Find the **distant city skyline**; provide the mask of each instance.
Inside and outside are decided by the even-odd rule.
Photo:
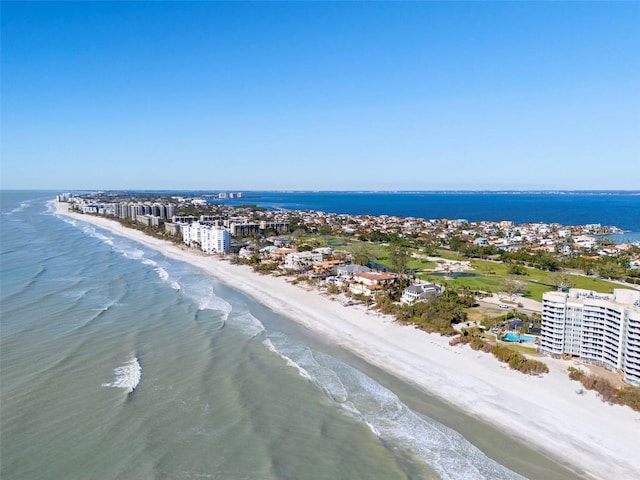
[[[2,47],[1,189],[111,190],[406,190],[639,190],[640,181],[640,2],[286,2],[2,2],[0,19]]]

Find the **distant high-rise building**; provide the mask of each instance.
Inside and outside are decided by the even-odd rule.
[[[139,204],[129,204],[129,211],[128,218],[135,220],[137,216],[138,215],[142,215],[145,213],[144,212],[141,205]]]
[[[165,206],[165,218],[171,219],[176,213],[176,205],[171,203],[166,205]]]

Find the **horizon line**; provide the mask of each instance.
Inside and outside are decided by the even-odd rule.
[[[215,191],[221,193],[269,192],[280,193],[398,193],[402,194],[423,193],[633,193],[640,193],[640,189],[428,189],[424,190],[416,189],[303,189],[258,189],[218,188],[204,189],[200,188],[188,189],[175,189],[125,188],[87,188],[83,189],[37,188],[0,188],[1,192],[20,191],[35,191],[88,192],[202,192]]]

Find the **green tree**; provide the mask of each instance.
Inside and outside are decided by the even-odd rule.
[[[322,224],[317,227],[317,233],[320,235],[325,235],[323,236],[331,235],[333,231],[331,226],[327,224]]]
[[[389,250],[389,258],[391,265],[395,272],[402,274],[406,271],[408,263],[411,257],[408,249],[403,245],[399,243],[395,242],[390,245]]]
[[[535,256],[533,263],[540,269],[544,270],[551,271],[557,270],[559,263],[557,259],[553,255],[548,252],[538,251]]]
[[[449,246],[451,250],[458,251],[464,246],[464,242],[461,240],[459,236],[452,236],[449,240]]]
[[[552,272],[548,274],[547,279],[548,284],[556,288],[572,288],[575,284],[571,278],[571,276],[565,273],[561,272]]]
[[[361,265],[368,266],[375,258],[371,250],[367,244],[363,243],[359,243],[353,248],[354,261],[356,264]]]
[[[598,272],[601,277],[612,279],[617,279],[622,277],[625,273],[625,269],[620,265],[613,261],[608,261],[598,266]]]
[[[516,264],[512,264],[508,269],[508,273],[514,275],[527,275],[528,272],[524,266]]]
[[[518,280],[512,277],[507,277],[500,283],[500,289],[510,297],[512,298],[517,295],[526,295],[526,284],[524,281]]]

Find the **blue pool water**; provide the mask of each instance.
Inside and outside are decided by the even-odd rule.
[[[536,338],[532,336],[526,335],[522,335],[518,336],[518,335],[512,333],[508,333],[503,336],[504,340],[509,341],[516,341],[535,342]]]

